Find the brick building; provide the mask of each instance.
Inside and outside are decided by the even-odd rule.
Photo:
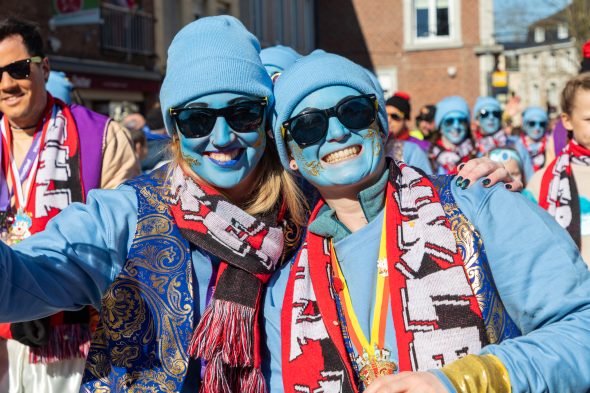
[[[477,96],[489,93],[489,76],[495,67],[495,56],[502,48],[495,44],[493,32],[493,0],[324,0],[316,2],[316,43],[318,48],[343,55],[374,71],[382,84],[387,96],[399,89],[411,94],[414,113],[422,105],[435,102],[448,95],[462,95],[472,105]]]
[[[63,1],[59,0],[40,2],[36,0],[20,0],[3,3],[2,16],[12,15],[38,22],[46,39],[46,54],[49,58],[52,70],[64,71],[70,79],[87,106],[100,112],[113,114],[113,109],[124,102],[132,102],[142,110],[156,101],[162,75],[154,70],[155,62],[153,0],[144,0],[133,6],[133,2],[110,0]]]

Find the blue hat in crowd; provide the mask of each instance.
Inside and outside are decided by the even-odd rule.
[[[265,67],[273,66],[283,71],[291,65],[300,58],[302,57],[300,54],[290,47],[279,45],[274,46],[270,47],[260,50],[260,57],[262,62]]]
[[[447,114],[453,111],[458,111],[464,113],[468,119],[470,115],[469,107],[466,101],[462,97],[458,96],[450,96],[444,98],[436,104],[435,120],[435,124],[436,128],[439,128],[441,122]]]
[[[314,51],[313,53],[300,59],[285,71],[277,81],[274,90],[276,102],[273,120],[273,129],[278,152],[283,166],[290,171],[288,153],[281,132],[281,124],[292,116],[292,112],[302,99],[315,91],[325,87],[334,86],[348,86],[358,91],[362,94],[375,94],[379,104],[378,117],[382,132],[388,132],[387,117],[383,96],[375,85],[365,68],[341,56],[320,51]]]
[[[169,113],[169,108],[177,107],[205,95],[223,92],[228,92],[269,98],[269,105],[273,105],[273,85],[259,57],[260,45],[256,37],[249,32],[240,21],[231,16],[224,15],[203,18],[189,24],[179,31],[173,40],[168,50],[167,71],[160,92],[160,101],[165,125],[169,134],[175,133]]]
[[[533,106],[525,109],[522,116],[523,123],[531,119],[539,120],[547,122],[548,121],[548,117],[547,113],[544,109],[540,107]]]
[[[476,102],[473,109],[473,118],[477,118],[481,110],[485,107],[492,107],[497,109],[500,110],[502,109],[501,104],[496,98],[487,96],[486,97],[480,96],[476,101]]]
[[[71,104],[71,94],[73,89],[73,85],[67,78],[65,73],[58,71],[50,71],[49,77],[46,83],[46,89],[52,96],[57,98],[63,101],[67,104]]]
[[[367,69],[365,69],[372,81],[375,87],[378,92],[379,96],[384,96],[384,92],[380,82],[379,82],[378,78],[371,70]]]

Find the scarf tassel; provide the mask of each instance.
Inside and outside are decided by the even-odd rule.
[[[202,382],[200,393],[259,393],[266,392],[266,383],[263,375],[259,368],[247,367],[248,368],[230,367],[224,364],[220,356],[215,356],[207,365]]]
[[[189,355],[193,357],[199,357],[211,362],[213,358],[217,362],[219,355],[222,362],[230,366],[253,366],[253,333],[255,310],[256,309],[224,300],[214,299],[207,308],[204,313],[189,345]]]
[[[29,361],[32,365],[40,363],[45,364],[56,362],[62,360],[76,358],[86,358],[88,354],[90,345],[91,335],[88,325],[74,324],[52,326],[48,344],[39,348],[30,348]]]

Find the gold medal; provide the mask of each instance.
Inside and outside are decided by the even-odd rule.
[[[357,357],[356,362],[359,367],[359,376],[366,388],[375,380],[381,376],[392,375],[397,369],[396,363],[390,360],[390,352],[386,349],[376,349],[374,356],[369,356],[365,350],[361,356]]]

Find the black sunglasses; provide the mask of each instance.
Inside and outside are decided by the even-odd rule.
[[[16,79],[25,79],[29,77],[31,72],[30,69],[30,63],[41,63],[43,58],[39,56],[32,56],[34,57],[13,62],[3,67],[0,67],[0,81],[4,72],[7,72],[11,78]]]
[[[218,117],[223,117],[231,128],[238,133],[252,132],[260,127],[264,120],[265,114],[265,108],[268,104],[268,97],[257,100],[251,100],[240,102],[234,105],[219,109],[198,107],[169,108],[169,113],[175,124],[176,129],[187,138],[196,138],[208,136],[212,131]]]
[[[467,126],[469,121],[466,117],[451,117],[449,118],[445,118],[443,122],[443,125],[447,127],[449,127],[453,126],[455,122],[457,122],[461,125]]]
[[[545,129],[547,126],[547,122],[543,121],[527,121],[527,124],[529,128],[533,128],[533,127],[537,126],[540,128]]]
[[[321,140],[327,133],[329,126],[329,117],[337,117],[341,124],[350,129],[357,130],[366,128],[375,121],[378,107],[378,102],[374,94],[370,94],[344,98],[333,107],[326,109],[309,109],[289,119],[283,123],[281,129],[283,138],[288,130],[291,137],[299,146],[303,147],[311,145]]]
[[[481,110],[479,114],[479,118],[484,119],[482,118],[487,118],[491,116],[492,116],[498,119],[501,119],[502,113],[501,111],[497,110],[490,111],[486,110]]]

